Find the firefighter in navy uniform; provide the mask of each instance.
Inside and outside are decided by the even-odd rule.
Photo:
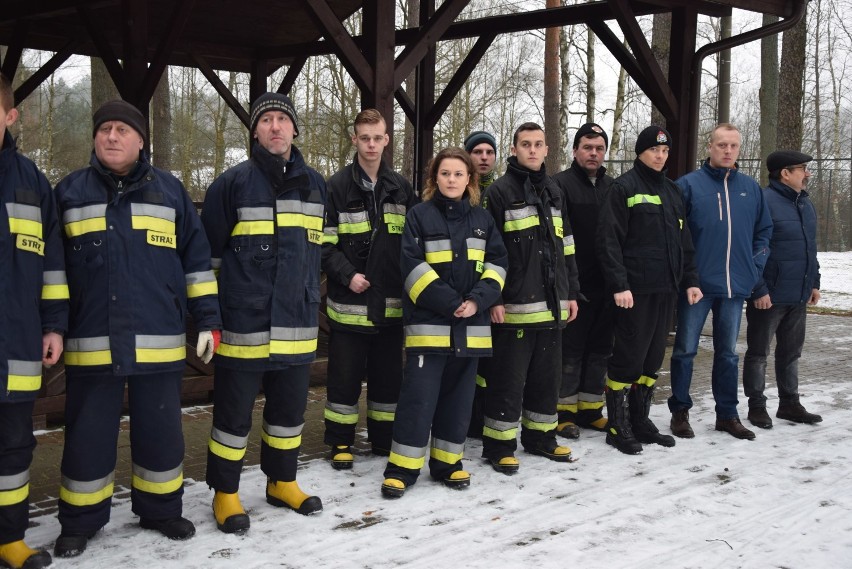
[[[573,439],[579,438],[579,427],[605,432],[607,420],[602,414],[607,360],[612,351],[613,341],[612,322],[613,304],[611,296],[606,293],[603,276],[595,251],[595,243],[599,207],[612,180],[602,165],[608,142],[607,133],[596,123],[586,123],[580,127],[575,135],[573,145],[574,160],[569,168],[553,176],[553,181],[563,190],[575,243],[580,289],[578,317],[562,331],[562,379],[558,404],[559,423],[556,430],[558,435]]]
[[[524,123],[516,129],[506,173],[489,187],[484,206],[494,218],[508,251],[509,269],[501,301],[491,309],[491,320],[494,325],[494,353],[488,365],[485,414],[483,433],[483,455],[497,472],[513,475],[519,468],[519,461],[514,455],[517,445],[518,420],[522,422],[521,443],[526,451],[559,462],[570,462],[571,450],[556,443],[557,404],[561,365],[561,328],[576,317],[578,287],[576,265],[572,254],[573,240],[561,191],[545,172],[544,163],[547,151],[543,129],[535,123]]]
[[[42,365],[51,366],[59,360],[63,347],[62,336],[67,329],[68,295],[57,212],[49,183],[33,163],[18,153],[12,135],[6,130],[17,118],[11,84],[0,74],[0,264],[3,268],[0,278],[0,379],[0,567],[35,569],[48,566],[53,561],[48,551],[31,549],[23,540],[29,519],[29,470],[36,442],[33,432],[32,416],[35,399],[42,383]]]
[[[474,166],[468,154],[459,147],[440,151],[430,164],[422,202],[408,213],[404,231],[401,259],[406,295],[403,300],[405,328],[406,368],[397,411],[399,419],[394,423],[393,441],[381,491],[385,497],[398,498],[416,481],[428,453],[430,476],[453,489],[469,487],[471,477],[462,467],[465,437],[470,419],[478,357],[491,354],[491,331],[489,323],[489,309],[498,298],[506,276],[507,253],[491,216],[478,205],[479,193]]]
[[[358,404],[363,379],[367,380],[367,433],[374,454],[387,456],[390,448],[393,424],[402,376],[403,331],[402,326],[402,277],[399,265],[400,246],[406,213],[418,200],[408,182],[382,161],[382,153],[389,141],[385,121],[377,109],[365,109],[356,116],[352,141],[357,151],[353,162],[328,179],[329,200],[324,231],[322,268],[328,278],[327,311],[330,327],[324,442],[331,446],[331,464],[336,469],[350,469],[353,463],[351,449],[359,416]]]
[[[152,167],[144,151],[147,122],[138,109],[123,101],[108,101],[94,113],[94,150],[89,167],[71,173],[57,185],[55,193],[64,229],[65,257],[71,301],[69,328],[65,344],[66,384],[66,424],[58,518],[63,529],[54,547],[58,557],[72,557],[84,552],[89,538],[109,521],[119,425],[127,383],[131,423],[130,435],[133,473],[131,491],[132,508],[143,528],[157,530],[170,539],[187,539],[196,533],[193,524],[182,516],[184,446],[181,421],[180,394],[186,354],[185,335],[187,309],[192,315],[199,331],[197,354],[207,362],[212,357],[221,323],[209,246],[193,203],[181,183],[169,173]]]
[[[214,269],[218,269],[220,296],[224,326],[221,345],[215,359],[213,426],[208,444],[207,484],[215,490],[213,512],[219,529],[226,533],[243,533],[251,524],[238,496],[240,476],[249,436],[253,405],[262,386],[265,394],[261,451],[261,469],[267,476],[266,499],[270,505],[289,508],[306,515],[322,511],[321,498],[303,493],[295,480],[308,392],[310,367],[317,350],[321,251],[326,185],[319,173],[308,167],[292,139],[299,134],[296,112],[289,97],[272,92],[261,95],[252,103],[250,132],[255,140],[250,159],[229,169],[213,182],[206,194],[201,217],[211,245]]]

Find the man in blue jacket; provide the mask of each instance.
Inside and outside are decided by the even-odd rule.
[[[667,402],[672,413],[671,428],[674,435],[685,439],[695,436],[687,418],[692,402],[689,391],[700,334],[709,312],[713,311],[713,335],[714,355],[712,373],[712,388],[716,406],[716,430],[724,431],[739,439],[754,439],[754,433],[742,425],[737,412],[738,362],[736,346],[745,298],[750,297],[766,262],[772,229],[772,222],[761,189],[755,180],[739,172],[736,164],[741,144],[741,133],[733,124],[721,123],[712,131],[708,145],[709,157],[699,169],[680,178],[677,183],[682,187],[688,222],[696,251],[696,260],[703,299],[691,306],[682,295],[678,302],[677,332],[671,362],[672,395]]]
[[[776,417],[794,422],[811,424],[821,422],[823,417],[807,411],[799,401],[798,384],[798,365],[805,337],[807,305],[816,305],[820,298],[820,275],[816,249],[816,212],[805,189],[810,173],[806,163],[812,160],[812,156],[796,151],[776,151],[767,157],[770,182],[764,193],[774,225],[769,256],[763,274],[746,306],[748,348],[744,359],[743,380],[745,394],[749,400],[748,420],[755,426],[766,429],[772,428],[772,421],[766,410],[765,383],[766,364],[772,338],[776,337],[775,370],[779,401]]]

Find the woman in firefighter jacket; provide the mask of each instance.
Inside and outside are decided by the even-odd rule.
[[[394,428],[392,447],[381,490],[386,497],[401,497],[407,487],[415,483],[428,451],[430,475],[451,488],[460,489],[469,486],[471,476],[462,469],[461,463],[474,392],[477,358],[491,354],[491,341],[489,308],[498,298],[506,276],[507,253],[490,214],[478,207],[479,189],[473,164],[468,154],[457,147],[440,151],[430,165],[422,202],[408,212],[403,237],[401,262],[405,291],[403,299],[406,355],[407,359]]]
[[[59,507],[62,532],[54,548],[60,558],[82,554],[90,537],[109,521],[119,422],[127,382],[131,422],[132,481],[131,502],[143,528],[157,530],[172,539],[184,539],[194,535],[194,524],[181,517],[184,448],[180,407],[180,389],[186,359],[185,336],[187,310],[191,313],[199,330],[199,355],[209,361],[215,348],[212,331],[221,329],[216,283],[210,262],[210,249],[194,205],[181,183],[167,172],[151,167],[143,151],[147,122],[136,108],[121,100],[106,103],[94,113],[94,150],[89,167],[73,172],[57,184],[55,193],[64,230],[66,270],[72,303],[65,345],[66,383],[66,425]]]
[[[36,442],[33,432],[32,416],[35,398],[42,384],[42,363],[48,366],[57,363],[62,351],[62,335],[67,328],[68,296],[57,213],[48,181],[32,162],[18,153],[13,138],[5,128],[16,120],[11,84],[0,74],[0,265],[3,269],[0,275],[0,375],[0,567],[43,567],[50,564],[52,557],[45,551],[32,549],[23,541],[29,518],[29,470]]]

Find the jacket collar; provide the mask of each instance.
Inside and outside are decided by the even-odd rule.
[[[801,192],[797,192],[793,189],[779,180],[771,179],[768,187],[774,190],[778,193],[791,201],[795,201],[801,197],[807,197],[809,195],[806,189],[801,190]]]
[[[468,213],[471,207],[467,190],[461,200],[457,201],[447,198],[436,189],[432,199],[435,205],[443,214],[448,219],[457,219],[462,217]]]
[[[729,180],[735,177],[738,173],[738,163],[735,163],[733,168],[716,168],[711,166],[709,162],[709,158],[707,158],[702,165],[701,168],[712,177],[723,181],[727,175]]]
[[[638,157],[634,159],[634,169],[638,175],[655,185],[663,184],[666,177],[667,168],[661,171],[657,171],[647,166]]]
[[[107,177],[114,183],[121,181],[127,184],[133,184],[141,180],[147,173],[150,167],[146,153],[144,151],[140,151],[138,160],[135,165],[127,175],[123,176],[118,176],[103,166],[98,159],[94,150],[92,150],[90,160],[90,166],[102,175]]]
[[[585,169],[582,168],[576,160],[572,160],[571,169],[578,176],[582,179],[587,180],[591,183],[591,179]],[[599,167],[595,176],[596,180],[595,185],[605,176],[607,171],[605,166]]]

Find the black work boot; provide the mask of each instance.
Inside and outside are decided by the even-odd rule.
[[[747,417],[751,424],[762,429],[771,429],[773,425],[772,420],[767,411],[766,406],[760,407],[751,407],[749,408]]]
[[[639,454],[642,450],[642,446],[635,438],[631,429],[628,402],[626,390],[613,390],[606,388],[606,399],[608,418],[608,429],[606,437],[606,443],[614,447],[621,452],[627,454]]]
[[[822,416],[808,412],[799,401],[789,402],[782,401],[779,405],[776,415],[777,418],[798,423],[811,424],[822,422]]]
[[[640,384],[633,384],[628,395],[631,425],[636,439],[643,444],[657,444],[667,447],[675,447],[675,438],[669,435],[663,435],[650,419],[649,415],[653,397],[654,387]]]

